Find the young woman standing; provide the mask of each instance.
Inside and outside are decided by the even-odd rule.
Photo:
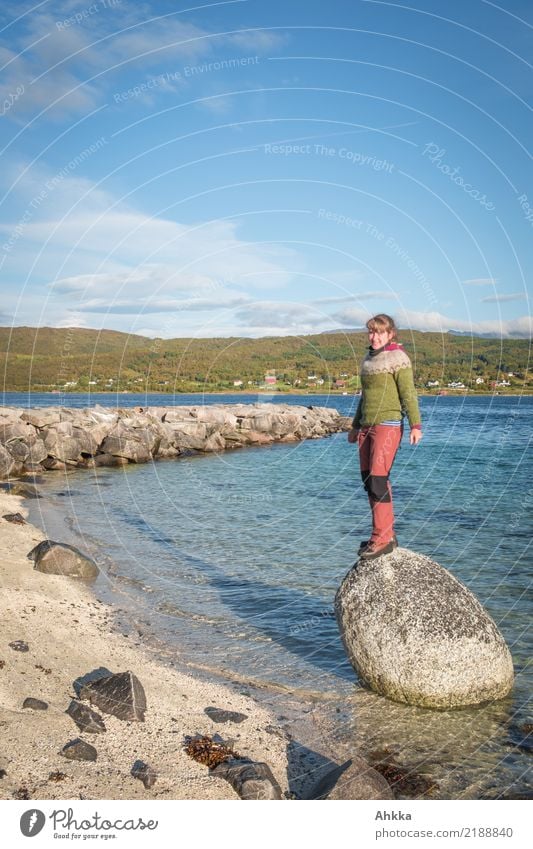
[[[394,529],[394,514],[389,476],[403,433],[403,419],[406,414],[410,428],[410,444],[415,445],[422,439],[421,421],[411,362],[401,344],[396,342],[397,329],[392,318],[385,314],[378,314],[366,323],[370,345],[361,367],[362,395],[348,435],[348,442],[358,444],[361,474],[364,487],[368,495],[372,516],[372,533],[370,539],[361,544],[358,553],[363,559],[371,559],[391,552],[397,545]]]

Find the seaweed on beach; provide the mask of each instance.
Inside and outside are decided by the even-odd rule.
[[[395,754],[386,749],[370,753],[369,759],[374,769],[380,773],[388,782],[396,793],[407,798],[417,798],[432,797],[438,789],[438,784],[421,774],[415,771],[416,767],[405,767],[396,760]]]
[[[224,743],[215,742],[211,737],[206,735],[193,737],[189,736],[185,738],[185,752],[194,760],[207,766],[212,769],[221,763],[231,758],[239,759],[241,756]]]
[[[19,800],[27,800],[31,799],[30,792],[27,787],[23,785],[14,791],[12,795],[14,799]]]

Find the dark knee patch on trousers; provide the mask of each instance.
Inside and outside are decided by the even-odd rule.
[[[373,475],[369,475],[365,487],[372,498],[377,501],[385,503],[392,501],[388,487],[388,475],[383,476]]]
[[[368,493],[370,492],[369,487],[370,470],[361,470],[361,475],[363,486],[366,492]]]

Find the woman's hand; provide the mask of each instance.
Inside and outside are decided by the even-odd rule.
[[[423,435],[421,430],[419,428],[415,428],[410,431],[410,435],[409,440],[411,445],[417,445],[420,440],[421,440]]]
[[[348,441],[350,444],[354,444],[358,442],[359,429],[357,428],[351,428],[348,432]]]

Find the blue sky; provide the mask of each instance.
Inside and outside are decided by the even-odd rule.
[[[0,225],[0,324],[105,328],[162,337],[293,335],[360,326],[376,312],[393,313],[402,328],[530,336],[529,282],[533,266],[532,91],[533,6],[529,0],[412,1],[349,0],[326,3],[313,0],[241,0],[213,3],[45,0],[36,4],[7,1],[0,10],[0,139],[2,151]]]

